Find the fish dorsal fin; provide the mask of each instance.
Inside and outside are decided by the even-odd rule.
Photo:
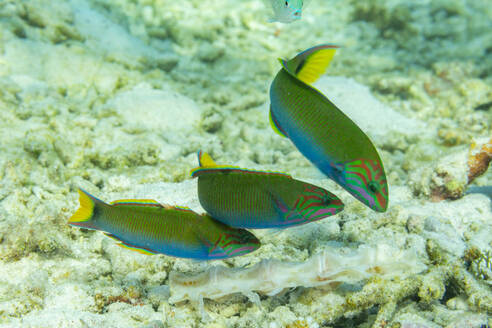
[[[190,176],[192,177],[196,177],[198,172],[204,169],[212,169],[220,167],[215,162],[208,153],[204,152],[200,149],[197,153],[198,160],[199,166],[195,168],[190,171]]]
[[[193,210],[188,207],[184,206],[175,205],[163,204],[159,204],[159,208],[160,207],[166,210],[171,210],[188,212],[195,213]]]
[[[152,210],[154,209],[158,209],[173,210],[193,212],[189,207],[183,206],[164,204],[162,204],[155,200],[151,199],[123,199],[119,200],[116,200],[109,203],[113,206],[118,206],[137,207],[148,208]]]
[[[197,152],[199,165],[201,167],[213,167],[218,166],[208,153],[204,152],[201,150]]]
[[[109,203],[114,207],[131,210],[136,210],[141,212],[154,213],[160,213],[164,210],[168,210],[175,209],[174,206],[163,204],[151,199],[123,199],[117,200]]]
[[[219,166],[212,168],[199,168],[192,171],[192,177],[195,177],[209,173],[213,173],[215,174],[220,173],[224,173],[226,174],[231,173],[252,174],[269,175],[280,176],[288,178],[293,178],[288,174],[283,172],[273,171],[262,171],[231,166]]]
[[[287,174],[282,172],[268,171],[260,171],[248,169],[241,168],[236,166],[226,165],[217,165],[209,155],[205,152],[199,151],[198,154],[198,160],[200,166],[190,171],[191,178],[197,177],[204,174],[211,173],[219,173],[217,172],[227,173],[238,172],[247,174],[252,173],[270,175],[278,175],[285,176],[291,179],[291,176]],[[279,129],[280,135],[284,136],[281,129]]]
[[[156,201],[152,199],[120,199],[122,200],[117,200],[110,202],[111,205],[116,206],[138,206],[157,207],[164,207],[163,205]]]
[[[270,106],[269,118],[270,124],[273,130],[279,135],[283,137],[287,138],[287,136],[284,130],[282,129],[273,115],[271,108]]]
[[[198,172],[202,173],[204,171],[220,170],[226,168],[236,168],[236,167],[228,165],[217,165],[215,162],[208,153],[204,152],[200,150],[197,154],[198,156],[199,167],[192,169],[190,172],[191,177],[195,177],[199,175]]]
[[[226,170],[240,170],[240,168],[239,167],[224,165],[217,165],[213,167],[198,167],[190,171],[190,176],[193,178],[207,172],[214,172]]]
[[[166,209],[170,209],[180,211],[195,213],[195,212],[188,207],[184,206],[174,206],[166,205],[164,206]]]
[[[289,73],[305,83],[309,85],[313,83],[323,74],[324,74],[338,48],[336,45],[320,45],[308,49],[298,54],[297,56],[290,60],[279,60],[283,66]]]

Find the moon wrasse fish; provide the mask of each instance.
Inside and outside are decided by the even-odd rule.
[[[325,71],[335,53],[337,46],[329,45],[321,45],[306,50],[289,60],[278,59],[283,66],[271,84],[270,91],[270,121],[273,129],[281,135],[290,139],[301,153],[326,175],[336,182],[360,201],[375,211],[382,212],[386,211],[388,204],[388,186],[383,164],[374,145],[365,133],[333,103],[312,85]]]
[[[187,208],[175,207],[160,204],[156,201],[143,199],[139,200],[132,199],[118,200],[108,204],[79,189],[79,197],[80,207],[69,220],[70,225],[87,229],[103,231],[105,235],[118,241],[118,245],[145,254],[153,254],[160,253],[177,257],[190,258],[203,260],[228,258],[249,253],[259,248],[260,242],[254,235],[246,230],[229,227],[207,215],[200,215]]]
[[[200,151],[198,154],[200,166],[191,172],[192,177],[198,177],[198,192],[199,200],[203,208],[215,218],[223,223],[233,227],[258,229],[265,228],[284,228],[316,221],[336,214],[343,210],[344,205],[335,195],[322,188],[297,180],[286,174],[277,172],[254,171],[231,166],[217,165],[209,155]]]

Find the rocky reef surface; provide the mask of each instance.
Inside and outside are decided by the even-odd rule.
[[[490,27],[492,8],[486,1],[444,0],[402,1],[312,0],[301,20],[289,25],[267,23],[268,11],[260,0],[3,0],[0,6],[0,327],[293,327],[393,327],[418,328],[492,326],[492,255],[491,170],[472,181],[481,193],[467,193],[470,144],[484,145],[492,136],[492,31]],[[282,171],[332,190],[347,204],[344,212],[332,218],[283,231],[255,231],[264,246],[253,254],[223,261],[197,262],[160,255],[146,256],[120,248],[99,233],[70,228],[65,222],[78,205],[76,187],[81,187],[104,200],[137,197],[154,198],[160,202],[189,206],[199,211],[195,181],[189,179],[189,170],[196,166],[196,150],[207,150],[218,162],[259,169]],[[383,159],[390,183],[390,206],[386,214],[372,212],[318,172],[288,141],[274,134],[268,123],[268,86],[279,67],[276,57],[291,57],[299,51],[323,42],[342,45],[326,75],[315,85],[353,118],[371,136]],[[172,271],[191,275],[208,270],[210,266],[251,267],[263,260],[302,262],[331,247],[355,249],[362,245],[375,247],[383,242],[403,251],[412,251],[427,268],[419,274],[388,279],[374,276],[357,283],[319,288],[296,287],[251,303],[243,294],[228,295],[218,300],[205,300],[206,321],[193,302],[169,303],[169,275]]]

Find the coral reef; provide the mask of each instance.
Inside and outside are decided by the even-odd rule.
[[[490,285],[492,285],[492,251],[488,250],[483,253],[479,249],[473,248],[469,253],[470,263],[471,261],[469,270],[478,278],[483,280]]]
[[[463,194],[469,182],[469,154],[480,160],[477,172],[484,169],[483,148],[491,133],[492,58],[489,54],[491,6],[485,1],[448,0],[426,1],[360,1],[354,0],[312,1],[299,22],[288,25],[266,23],[267,9],[259,0],[236,1],[214,0],[5,0],[0,2],[0,271],[0,326],[5,327],[120,327],[261,327],[307,326],[312,327],[470,327],[491,326],[492,300],[490,284],[475,268],[488,274],[486,260],[475,261],[492,249],[491,199],[479,194]],[[219,162],[266,170],[284,171],[336,193],[347,204],[344,212],[332,218],[281,232],[261,231],[262,248],[250,256],[212,263],[194,262],[162,256],[147,257],[121,249],[97,233],[72,229],[65,223],[77,206],[76,187],[108,199],[136,197],[153,198],[164,203],[185,205],[202,212],[196,197],[196,182],[189,180],[189,170],[196,166],[196,150],[205,149]],[[390,183],[390,207],[383,215],[370,212],[313,169],[289,141],[274,135],[268,125],[268,86],[279,67],[276,57],[289,57],[301,50],[327,41],[342,46],[318,87],[361,125],[380,151]],[[406,278],[383,279],[378,274],[352,284],[341,284],[338,289],[295,287],[273,296],[260,295],[261,308],[237,293],[218,300],[205,299],[204,306],[212,321],[203,322],[193,303],[170,304],[170,272],[182,272],[189,276],[206,271],[208,267],[251,268],[263,260],[273,263],[305,263],[325,249],[340,249],[362,245],[372,248],[383,242],[400,251],[412,251],[429,270]],[[473,186],[484,187],[492,185],[490,169],[474,179]],[[447,199],[437,203],[428,201],[434,196]],[[470,152],[468,146],[474,142],[478,145]]]
[[[486,138],[482,138],[474,141],[468,149],[461,149],[446,155],[435,162],[425,166],[411,174],[411,179],[414,190],[417,194],[423,194],[429,197],[435,201],[439,201],[445,199],[456,199],[463,196],[469,184],[473,182],[476,178],[483,174],[487,171],[489,164],[492,159],[492,139]]]

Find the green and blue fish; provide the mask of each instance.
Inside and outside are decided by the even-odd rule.
[[[282,66],[271,85],[270,92],[270,121],[273,129],[281,135],[290,139],[301,153],[313,163],[321,171],[340,185],[360,201],[375,211],[382,212],[386,211],[388,204],[388,186],[383,164],[374,145],[365,133],[331,101],[311,85],[324,73],[335,53],[337,47],[332,45],[321,45],[303,51],[291,60],[279,60]]]
[[[94,197],[82,190],[79,190],[79,197],[80,207],[69,220],[70,225],[87,229],[103,231],[105,235],[118,241],[118,245],[145,254],[153,254],[160,253],[172,256],[203,260],[228,258],[249,253],[259,248],[260,242],[254,235],[246,230],[229,227],[207,215],[200,215],[187,208],[175,207],[161,204],[153,200],[138,199],[130,199],[118,200],[108,204]]]
[[[204,209],[216,219],[230,226],[242,228],[284,228],[316,221],[336,214],[343,210],[344,206],[340,199],[326,190],[311,184],[296,180],[284,173],[274,172],[255,171],[231,166],[217,165],[209,155],[198,151],[199,167],[191,171],[192,177],[198,177],[198,192],[199,200]]]

